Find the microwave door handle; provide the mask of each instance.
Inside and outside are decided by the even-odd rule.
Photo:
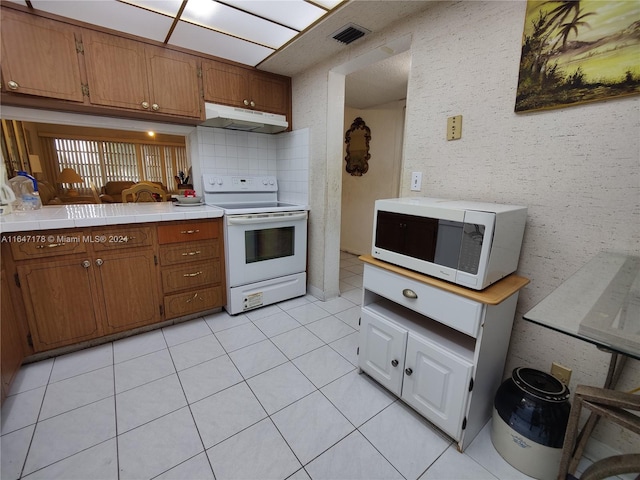
[[[264,217],[251,218],[237,217],[227,217],[227,225],[240,225],[259,224],[280,222],[287,221],[291,221],[302,220],[307,218],[306,212],[302,213],[284,216]]]

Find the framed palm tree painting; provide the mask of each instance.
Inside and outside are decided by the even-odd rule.
[[[525,21],[515,111],[520,112],[535,110],[557,108],[616,97],[640,93],[640,2],[633,0],[564,0],[560,1],[528,0]]]

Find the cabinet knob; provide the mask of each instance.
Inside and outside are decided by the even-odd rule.
[[[417,299],[418,297],[416,293],[413,290],[409,289],[404,289],[402,292],[403,296],[404,296],[407,298],[413,299]]]
[[[245,106],[249,106],[249,102],[246,98],[245,100],[244,98],[243,103]]]
[[[157,111],[160,109],[159,105],[154,103],[152,106],[152,110]]]
[[[95,264],[98,266],[102,266],[104,262],[103,259],[99,258],[95,260]]]
[[[144,100],[141,104],[142,108],[147,109],[149,108],[149,103],[145,101]]]
[[[391,365],[394,367],[397,367],[398,365],[398,360],[395,359],[391,361]]]
[[[89,268],[91,264],[89,260],[84,260],[81,264],[81,266],[85,268]]]
[[[254,100],[250,101],[250,105],[251,107],[255,107],[256,105],[254,101],[252,101]]]
[[[9,88],[9,89],[13,90],[17,90],[19,88],[19,84],[17,82],[13,81],[9,81],[7,84]]]
[[[413,372],[414,371],[410,368],[407,368],[406,370],[405,368],[405,372],[407,376],[410,376]]]

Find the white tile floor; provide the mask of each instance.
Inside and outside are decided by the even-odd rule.
[[[462,455],[450,440],[365,375],[356,374],[357,331],[362,282],[362,264],[352,255],[342,254],[340,284],[342,297],[323,303],[308,295],[231,318],[224,312],[22,367],[2,410],[1,479],[35,479],[281,479],[524,479],[529,478],[506,463],[492,447],[489,423]]]

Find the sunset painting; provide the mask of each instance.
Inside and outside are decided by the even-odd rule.
[[[560,1],[528,0],[525,20],[515,112],[520,112],[563,107],[615,97],[640,93],[640,2],[628,0],[617,1],[605,0],[568,0]]]

